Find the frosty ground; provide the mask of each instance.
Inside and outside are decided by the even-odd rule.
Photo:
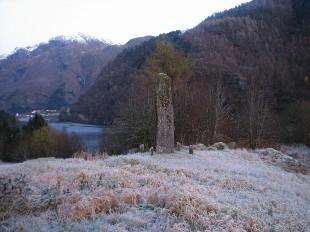
[[[310,156],[310,149],[306,147],[282,147],[282,153],[272,149],[249,151],[244,149],[217,151],[209,151],[202,147],[196,147],[195,154],[190,156],[185,148],[173,154],[157,154],[151,157],[147,152],[123,156],[111,157],[103,160],[55,159],[51,158],[34,160],[12,165],[0,165],[0,231],[310,231],[310,177],[308,163]]]

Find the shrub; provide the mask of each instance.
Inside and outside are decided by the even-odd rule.
[[[41,129],[40,128],[48,126],[48,124],[44,118],[43,117],[43,116],[38,113],[36,113],[34,117],[29,120],[27,124],[23,127],[24,133],[28,134],[32,134],[35,130]]]
[[[65,158],[70,157],[77,151],[83,150],[83,146],[79,137],[75,134],[68,135],[48,127],[48,124],[40,114],[36,114],[22,129],[18,126],[18,122],[15,117],[8,114],[0,110],[0,159],[7,162],[20,162],[29,159],[33,159],[41,157],[50,157]]]
[[[20,138],[20,132],[19,130],[17,121],[15,117],[3,111],[0,111],[0,160],[6,161],[7,162],[15,160],[12,156],[16,147],[19,142]]]
[[[282,140],[287,143],[304,143],[310,145],[310,101],[301,101],[293,103],[287,105],[285,109],[281,112],[282,136]]]
[[[108,154],[119,154],[124,153],[133,148],[138,148],[140,144],[144,144],[146,149],[147,149],[155,145],[156,127],[155,98],[152,83],[140,83],[146,80],[138,78],[137,82],[142,84],[140,86],[136,84],[134,89],[131,90],[128,100],[125,104],[120,104],[119,107],[118,117],[114,119],[110,129],[106,133],[103,149],[107,151]]]
[[[72,156],[75,152],[83,149],[83,147],[77,136],[73,135],[69,136],[66,134],[53,129],[46,126],[34,131],[29,141],[28,148],[29,148],[27,158],[50,157],[63,158],[67,158]]]

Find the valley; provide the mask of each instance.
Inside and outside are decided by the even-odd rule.
[[[0,232],[116,231],[130,232],[310,232],[310,0],[297,0],[163,1],[104,1],[48,0],[44,1],[30,0],[24,3],[8,0],[1,0],[0,5],[0,27],[3,32],[0,38],[0,51],[8,51],[11,45],[30,43],[36,45],[17,48],[9,54],[0,54]],[[115,41],[128,41],[121,44],[99,38],[112,35]]]

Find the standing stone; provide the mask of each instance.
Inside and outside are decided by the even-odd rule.
[[[156,149],[158,153],[174,153],[174,114],[172,98],[172,82],[171,78],[167,75],[163,73],[158,74],[156,90],[157,100],[156,105],[157,103],[157,130]]]
[[[194,153],[193,148],[193,146],[191,144],[189,147],[189,154],[193,154]]]
[[[143,152],[145,151],[145,147],[144,144],[140,144],[139,147],[140,152],[144,153]]]
[[[176,146],[176,150],[179,151],[182,149],[182,144],[179,142],[177,142]]]
[[[150,155],[153,156],[154,154],[154,147],[151,147],[150,150]]]

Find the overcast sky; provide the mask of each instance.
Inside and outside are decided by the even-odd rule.
[[[32,46],[41,42],[45,42],[49,39],[56,36],[61,35],[69,36],[75,34],[81,33],[93,36],[97,38],[106,39],[116,43],[124,43],[133,38],[148,35],[154,35],[180,29],[185,30],[193,27],[213,13],[234,7],[250,0],[139,0],[0,0],[0,54],[12,52],[17,47],[23,47]]]

